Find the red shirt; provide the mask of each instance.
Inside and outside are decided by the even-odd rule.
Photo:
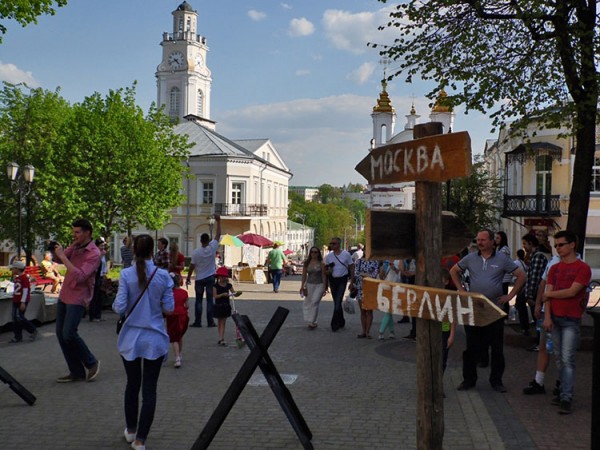
[[[14,290],[12,299],[14,304],[22,303],[23,293],[26,292],[26,297],[23,303],[29,303],[30,299],[30,281],[28,276],[25,273],[18,275],[14,278]]]
[[[560,262],[554,265],[549,269],[548,280],[547,284],[553,286],[553,291],[561,290],[570,288],[574,282],[587,286],[590,282],[591,278],[591,266],[578,259],[571,263]],[[553,316],[565,317],[580,318],[583,312],[581,302],[587,294],[585,287],[575,297],[569,298],[551,298],[551,312]]]
[[[180,288],[176,288],[173,290],[174,300],[175,305],[174,308],[173,315],[186,315],[189,313],[185,307],[185,303],[188,298],[188,295],[186,290]]]
[[[100,251],[93,241],[84,247],[76,247],[72,245],[65,250],[65,255],[75,267],[75,270],[68,270],[64,279],[59,298],[62,303],[86,306],[90,303],[93,295],[96,271],[101,262],[101,258]]]

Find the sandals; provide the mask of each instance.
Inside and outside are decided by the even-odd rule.
[[[372,338],[370,334],[359,334],[358,333],[357,338],[365,338],[370,339]]]
[[[218,343],[219,346],[227,347],[228,346],[226,342],[223,340],[219,340]]]

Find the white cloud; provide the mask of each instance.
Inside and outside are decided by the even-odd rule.
[[[322,23],[327,37],[333,47],[339,49],[348,51],[356,54],[360,54],[366,52],[368,48],[366,43],[384,43],[388,44],[392,43],[398,32],[396,28],[391,29],[387,28],[381,32],[378,27],[389,22],[389,14],[392,9],[391,7],[387,7],[374,12],[365,12],[353,13],[341,10],[326,10],[323,15]]]
[[[298,69],[300,70],[296,70],[295,75],[298,76],[306,76],[310,74],[311,72],[310,70],[306,69]]]
[[[346,78],[354,82],[359,85],[365,84],[370,78],[374,72],[376,67],[374,63],[370,62],[366,62],[349,74],[348,74]]]
[[[250,19],[254,21],[259,21],[263,20],[267,17],[266,13],[259,11],[254,10],[250,10],[246,13]]]
[[[283,9],[287,9],[288,10],[292,9],[292,6],[286,3],[280,3],[280,5]]]
[[[219,115],[218,132],[232,139],[269,137],[294,175],[290,183],[294,185],[319,185],[325,182],[340,186],[349,182],[366,182],[353,168],[367,154],[372,133],[372,123],[369,115],[375,100],[374,98],[347,94],[316,99],[299,99],[287,102],[251,106],[243,109],[225,112]]]
[[[16,65],[9,63],[2,63],[0,60],[0,81],[5,81],[13,84],[24,83],[31,87],[37,87],[40,85],[38,81],[33,76],[32,72],[19,69]]]
[[[302,17],[303,18],[295,18],[290,21],[288,32],[290,36],[295,37],[307,36],[313,34],[315,29],[313,24],[306,18]]]

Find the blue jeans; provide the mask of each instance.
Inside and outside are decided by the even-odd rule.
[[[195,292],[196,296],[195,309],[195,317],[194,324],[199,325],[201,324],[202,309],[202,303],[204,295],[204,290],[206,290],[206,309],[207,325],[214,325],[213,310],[214,301],[213,300],[213,289],[215,282],[215,276],[210,276],[205,278],[195,281]]]
[[[20,309],[20,303],[12,303],[12,317],[14,336],[16,340],[22,340],[22,331],[24,327],[28,332],[32,334],[35,332],[36,328],[29,320],[25,318],[24,313]]]
[[[56,334],[62,351],[70,372],[70,375],[77,378],[86,378],[85,368],[89,369],[96,365],[97,360],[78,333],[78,327],[85,310],[84,306],[76,305],[66,304],[59,300],[57,303],[56,328]]]
[[[128,361],[122,358],[127,377],[127,381],[124,398],[124,403],[127,430],[136,430],[136,439],[145,442],[154,418],[156,403],[156,398],[157,384],[163,360],[163,356],[155,360],[138,358],[133,361]],[[139,420],[138,422],[139,399],[140,388],[142,391],[142,406],[139,412]]]
[[[556,358],[559,362],[560,374],[560,397],[561,401],[566,401],[571,402],[573,397],[575,374],[575,360],[576,352],[580,341],[581,327],[581,319],[576,318],[552,316],[553,327],[552,331],[553,347],[554,353]]]
[[[281,279],[282,275],[282,269],[270,269],[270,272],[273,284],[273,291],[278,291],[279,289]]]

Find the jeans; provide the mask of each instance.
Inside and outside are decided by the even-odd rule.
[[[502,378],[505,367],[505,361],[503,353],[504,319],[499,319],[491,324],[481,327],[469,326],[465,326],[465,331],[467,340],[466,349],[463,353],[463,380],[468,385],[475,386],[477,379],[477,364],[483,351],[491,347],[491,368],[489,380],[492,386],[502,384]]]
[[[276,292],[279,290],[280,283],[282,275],[282,269],[270,269],[269,272],[270,272],[273,284],[273,291]]]
[[[329,277],[329,284],[334,304],[334,310],[331,322],[331,327],[334,332],[345,326],[345,321],[342,307],[342,303],[348,280],[348,275],[341,277]]]
[[[29,320],[25,318],[24,313],[20,309],[20,303],[12,303],[12,320],[13,326],[14,336],[16,340],[22,340],[22,331],[24,327],[27,331],[32,334],[35,332],[36,328]]]
[[[59,300],[57,303],[56,328],[56,334],[62,351],[70,372],[70,375],[77,378],[86,378],[85,368],[89,369],[96,365],[97,360],[78,333],[78,327],[85,310],[84,306],[78,305],[66,304]]]
[[[154,418],[156,403],[156,398],[157,384],[163,360],[163,357],[153,360],[138,358],[132,361],[128,361],[122,358],[127,377],[127,381],[124,398],[124,404],[126,424],[128,430],[136,430],[136,439],[145,442]],[[142,391],[142,404],[138,422],[139,399],[140,387]]]
[[[215,282],[215,275],[198,280],[195,281],[195,292],[196,296],[195,309],[195,316],[194,325],[201,325],[202,307],[202,303],[204,295],[204,290],[206,290],[206,309],[207,325],[214,325],[213,310],[214,301],[213,300],[213,289]]]
[[[556,359],[560,362],[559,366],[560,370],[560,400],[571,402],[573,397],[575,374],[575,360],[576,352],[580,341],[581,327],[581,319],[577,318],[552,316],[553,325],[552,334],[554,352]]]

